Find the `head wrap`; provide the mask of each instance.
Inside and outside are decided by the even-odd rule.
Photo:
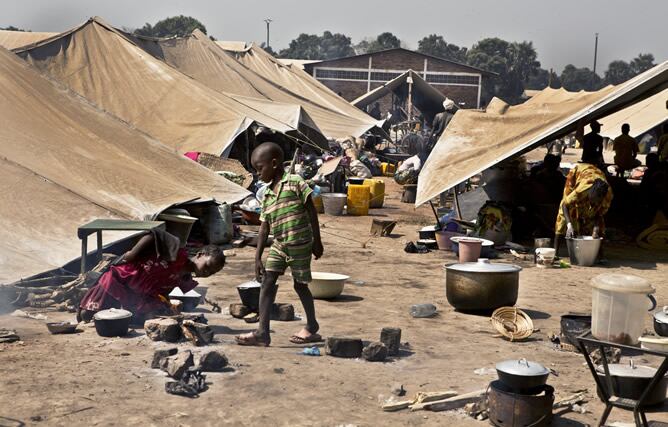
[[[443,106],[445,111],[447,111],[453,109],[455,106],[455,102],[452,100],[448,98],[446,98],[443,102]]]

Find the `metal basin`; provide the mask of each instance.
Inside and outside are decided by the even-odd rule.
[[[596,262],[601,245],[602,239],[599,238],[595,239],[588,236],[579,236],[578,238],[566,239],[571,265],[586,266],[593,266]]]

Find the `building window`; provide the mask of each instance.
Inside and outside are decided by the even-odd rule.
[[[400,76],[403,73],[389,72],[376,72],[372,71],[371,74],[371,81],[384,83],[392,80]]]
[[[336,70],[338,69],[327,69],[315,68],[315,75],[316,79],[322,79],[345,80],[361,80],[366,81],[368,77],[368,72],[366,71]]]
[[[439,74],[427,72],[426,78],[425,80],[430,83],[439,84],[464,85],[473,85],[477,86],[479,83],[479,76],[475,75]]]

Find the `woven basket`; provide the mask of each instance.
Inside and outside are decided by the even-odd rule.
[[[520,341],[528,338],[532,335],[534,328],[532,320],[526,313],[519,309],[514,307],[502,307],[495,310],[492,315],[490,320],[495,329],[503,336],[507,338],[511,341]]]

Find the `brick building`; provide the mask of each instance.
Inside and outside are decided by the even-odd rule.
[[[396,48],[378,52],[337,59],[321,61],[305,64],[304,70],[347,100],[351,101],[395,78],[410,69],[416,72],[435,88],[464,108],[477,108],[481,107],[482,86],[485,77],[492,75],[492,73],[470,66],[402,48]],[[386,111],[389,101],[380,102]]]

